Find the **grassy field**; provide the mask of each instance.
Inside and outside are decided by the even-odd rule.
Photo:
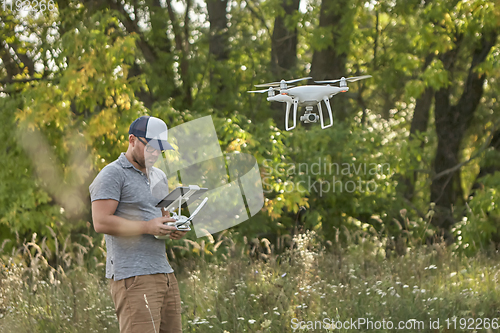
[[[250,255],[248,249],[227,245],[228,252],[224,259],[217,261],[214,256],[203,255],[174,263],[178,276],[183,304],[183,332],[257,332],[348,331],[389,332],[395,331],[426,332],[498,331],[500,324],[500,255],[468,257],[457,256],[443,245],[434,245],[410,250],[406,255],[387,258],[383,249],[368,242],[335,251],[318,247],[313,233],[300,236],[295,239],[295,247],[278,255],[269,247],[262,260]],[[31,241],[24,246],[31,249],[29,261],[21,261],[27,254],[16,256],[2,254],[0,290],[0,332],[118,332],[118,325],[101,263],[91,269],[81,262],[85,257],[75,255],[71,264],[64,269],[65,263],[54,269],[43,257],[44,248]],[[186,242],[186,249],[192,249],[190,243]]]

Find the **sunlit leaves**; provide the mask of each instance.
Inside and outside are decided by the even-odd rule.
[[[448,76],[449,72],[445,70],[441,61],[435,58],[428,67],[427,67],[422,75],[422,77],[427,86],[429,86],[436,90],[446,87],[450,84]]]

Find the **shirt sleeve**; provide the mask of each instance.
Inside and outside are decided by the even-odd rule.
[[[101,200],[112,199],[120,202],[121,192],[123,184],[123,176],[120,170],[115,167],[108,165],[102,169],[89,187],[91,202],[97,200]]]

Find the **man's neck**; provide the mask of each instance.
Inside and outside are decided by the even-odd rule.
[[[125,156],[128,160],[134,167],[142,172],[147,175],[146,168],[140,165],[135,159],[130,151],[127,151],[125,154]]]

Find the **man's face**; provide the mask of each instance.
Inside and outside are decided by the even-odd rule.
[[[135,146],[133,152],[133,156],[136,163],[142,167],[149,168],[153,166],[156,162],[161,153],[161,151],[153,148],[144,138],[135,137],[136,143],[135,141]]]

